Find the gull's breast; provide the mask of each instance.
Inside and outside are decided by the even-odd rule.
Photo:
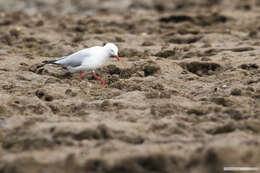
[[[87,63],[83,65],[85,65],[90,69],[95,69],[100,67],[104,64],[108,57],[107,55],[103,54],[99,54],[98,56],[92,57],[86,62]]]

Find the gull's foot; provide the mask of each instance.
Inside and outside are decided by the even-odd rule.
[[[103,85],[105,84],[105,80],[102,79],[100,80]]]

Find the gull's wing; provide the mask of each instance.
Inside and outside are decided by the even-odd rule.
[[[86,59],[92,55],[92,52],[90,48],[88,49],[84,49],[72,54],[68,56],[66,56],[56,61],[55,60],[55,64],[58,64],[66,66],[76,67],[81,65],[85,59]]]

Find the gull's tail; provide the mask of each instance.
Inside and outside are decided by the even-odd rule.
[[[67,57],[68,56],[64,56],[64,57],[54,60],[48,61],[44,61],[41,63],[48,64],[52,64],[59,65],[63,65],[59,62],[58,61],[63,59]]]
[[[54,64],[59,65],[55,62],[58,60],[54,60],[50,61],[44,61],[41,63],[48,64]]]

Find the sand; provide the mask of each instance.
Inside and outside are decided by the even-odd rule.
[[[0,157],[0,173],[32,173],[37,172],[66,173],[118,173],[185,172],[190,173],[223,172],[223,166],[233,166],[260,167],[260,45],[259,22],[260,2],[252,0],[214,1],[209,0],[183,1],[130,0],[122,1],[83,0],[23,1],[14,0],[8,1],[0,0]],[[71,74],[65,69],[52,65],[42,65],[42,61],[53,60],[84,48],[107,43],[112,42],[118,45],[121,61],[117,62],[115,58],[110,58],[103,68],[96,70],[97,74],[107,81],[105,85],[94,79],[90,73],[86,72],[81,80],[78,73]]]

